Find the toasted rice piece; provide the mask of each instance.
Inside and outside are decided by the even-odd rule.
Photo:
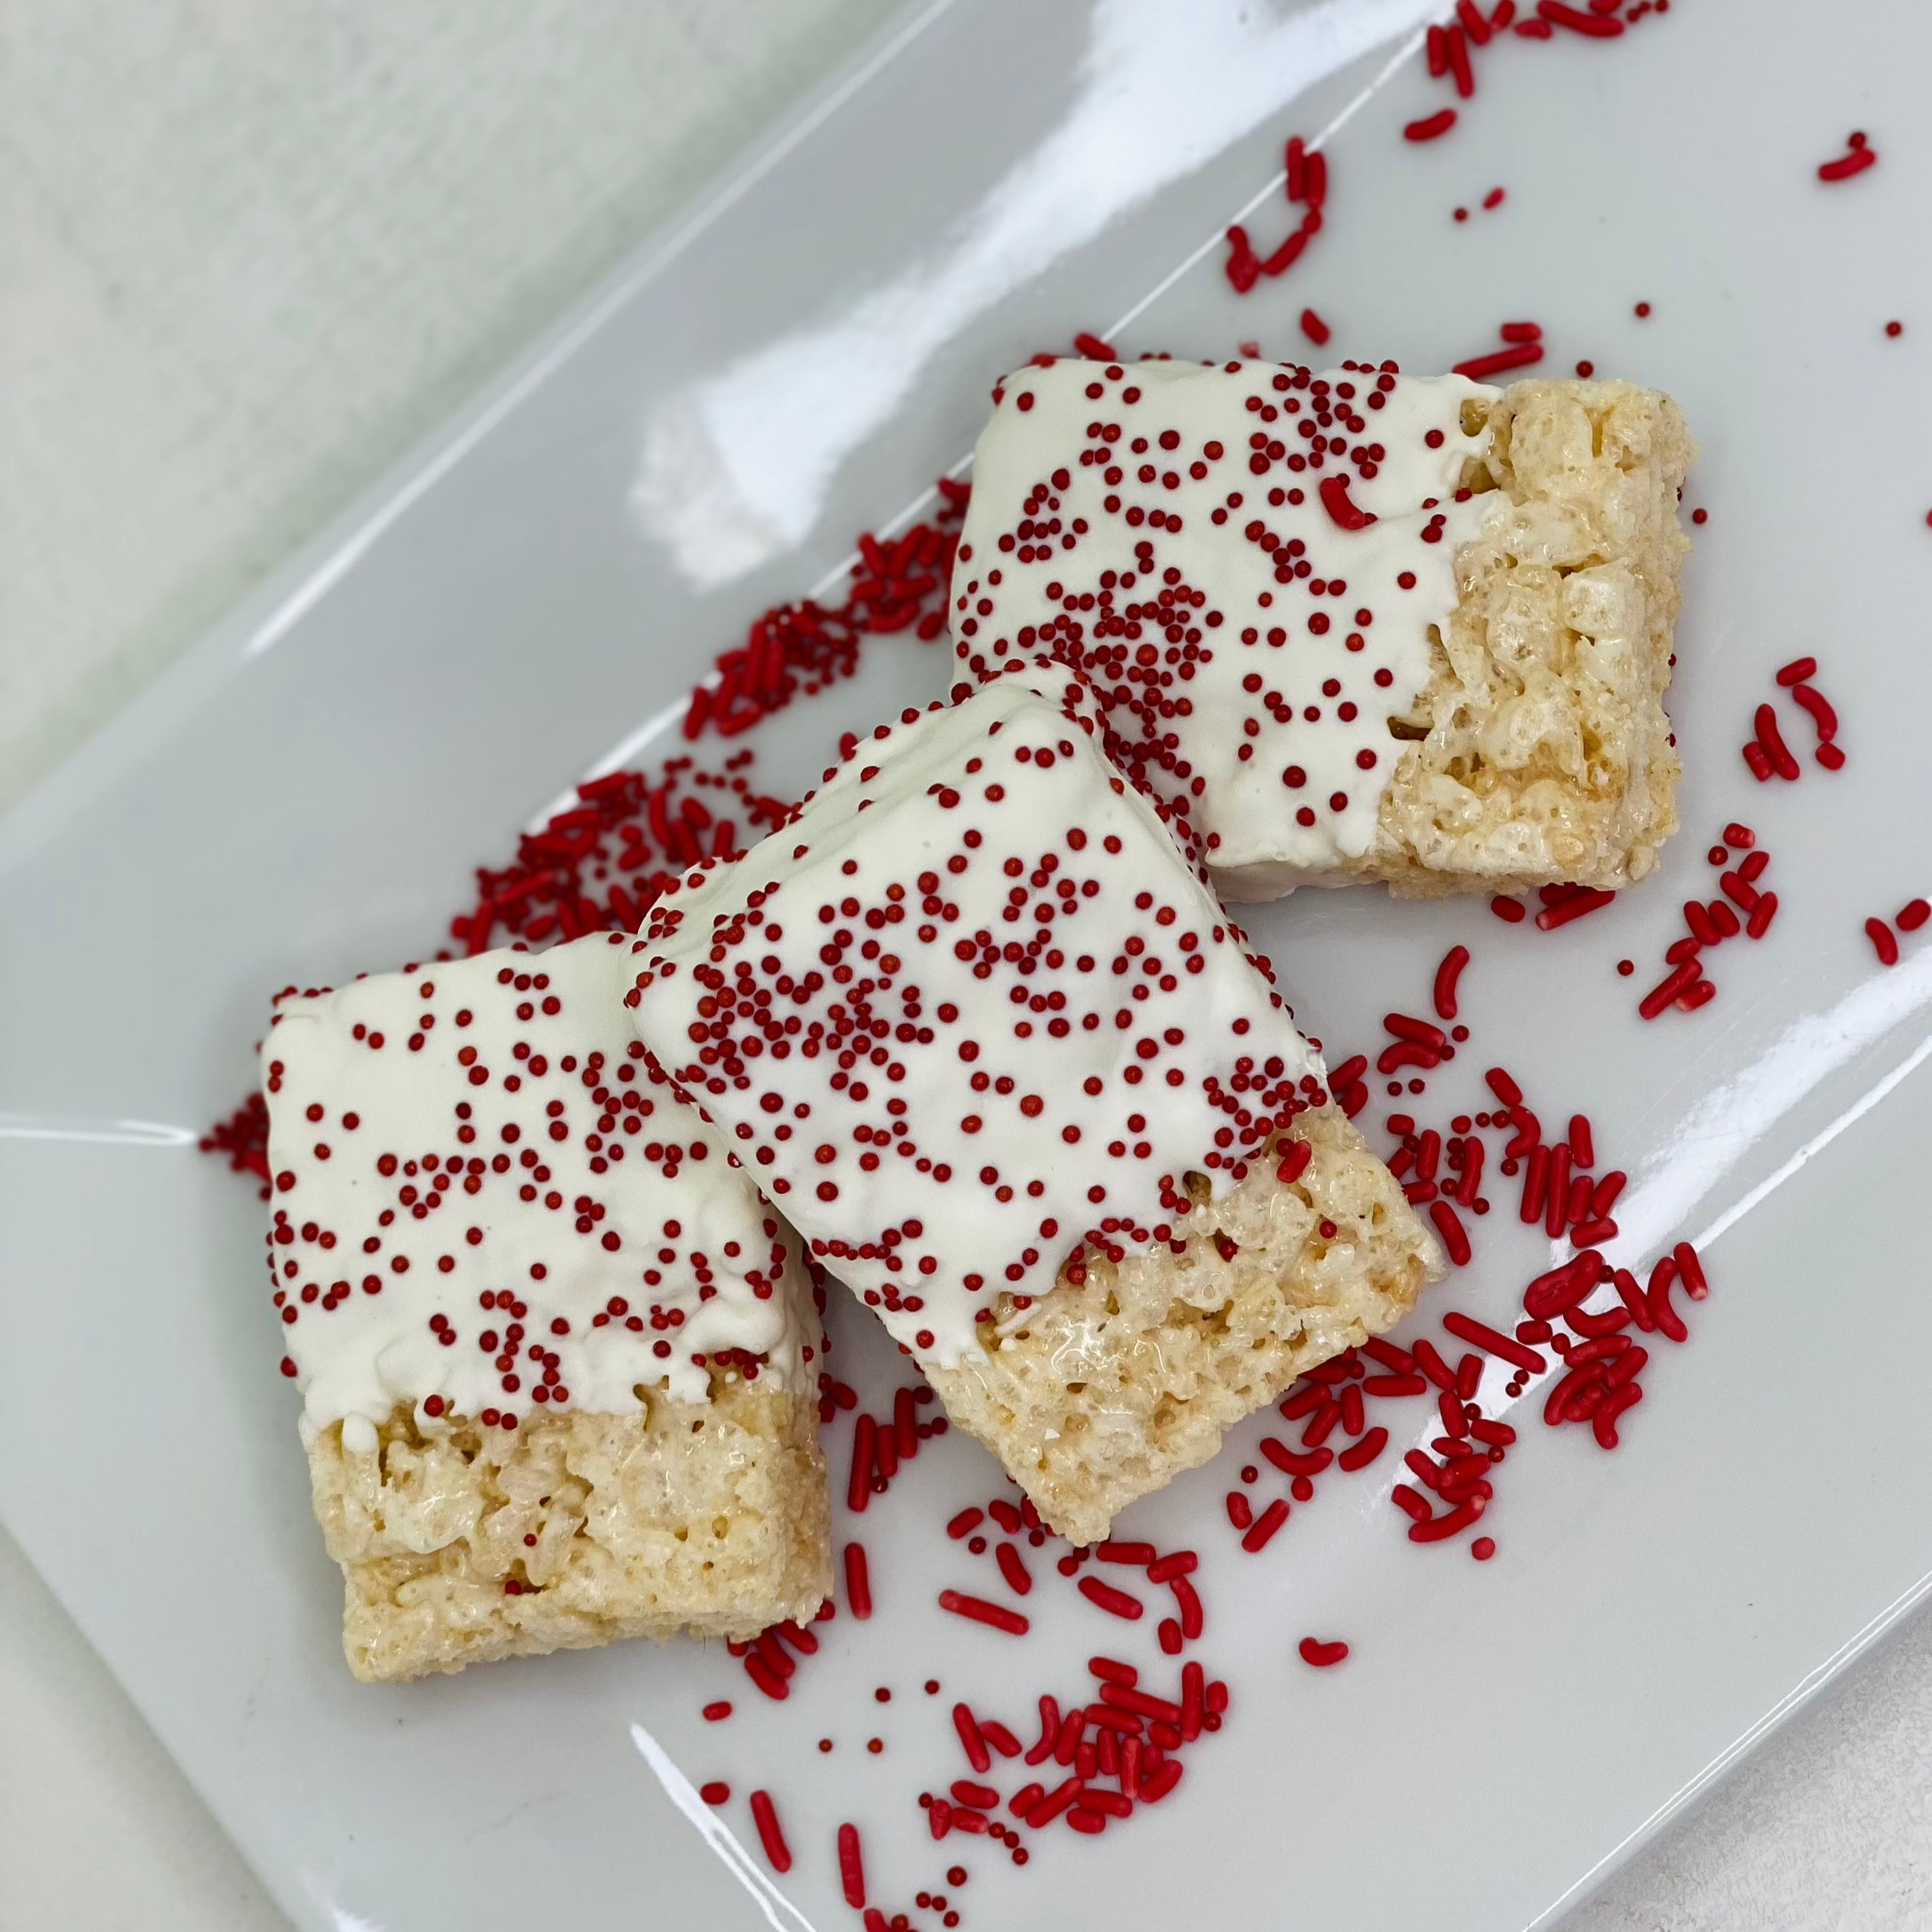
[[[380,1429],[376,1450],[345,1452],[340,1424],[324,1430],[308,1449],[315,1514],[345,1577],[344,1648],[352,1674],[364,1682],[400,1681],[500,1658],[682,1632],[743,1638],[786,1618],[808,1622],[831,1589],[828,1493],[814,1400],[719,1376],[707,1404],[675,1401],[652,1391],[641,1414],[530,1414],[514,1432],[458,1418],[428,1424],[400,1404]]]
[[[1230,900],[1269,898],[1296,885],[1384,881],[1399,897],[1516,891],[1562,881],[1616,890],[1646,877],[1677,824],[1673,792],[1681,770],[1662,700],[1670,680],[1681,565],[1690,546],[1678,523],[1678,495],[1696,448],[1672,398],[1627,382],[1543,380],[1512,385],[1490,411],[1492,452],[1465,480],[1473,490],[1498,493],[1480,536],[1460,548],[1455,562],[1460,598],[1445,639],[1433,626],[1432,680],[1408,716],[1390,724],[1405,744],[1380,808],[1378,836],[1368,852],[1317,877],[1271,862],[1216,873],[1216,883]],[[1481,402],[1465,404],[1471,429],[1480,427]]]
[[[1099,1540],[1125,1505],[1214,1456],[1228,1427],[1273,1399],[1304,1370],[1394,1325],[1444,1269],[1437,1244],[1358,1131],[1332,1104],[1301,1114],[1246,1178],[1219,1202],[1209,1202],[1205,1176],[1186,1177],[1197,1207],[1174,1228],[1183,1254],[1161,1243],[1117,1264],[1088,1261],[1082,1283],[1066,1278],[1024,1312],[1003,1295],[982,1346],[953,1368],[925,1370],[953,1420],[992,1449],[1047,1522],[1078,1545]],[[1285,1186],[1275,1178],[1280,1153],[1288,1139],[1309,1141],[1314,1151],[1300,1180]],[[1225,1259],[1214,1238],[1218,1232],[1239,1250]],[[1318,1226],[1324,1218],[1337,1232],[1324,1238]]]

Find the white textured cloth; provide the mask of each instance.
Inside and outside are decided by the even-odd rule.
[[[0,12],[0,800],[4,807],[394,460],[888,16],[890,0],[22,0]],[[1826,1698],[1572,1920],[1573,1932],[1896,1932],[1932,1922],[1932,1622],[1921,1618]],[[83,1932],[277,1932],[285,1923],[10,1539],[0,1534],[0,1924]]]

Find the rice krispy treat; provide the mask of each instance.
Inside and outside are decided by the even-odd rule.
[[[1117,1510],[1212,1454],[1223,1430],[1309,1366],[1396,1320],[1442,1262],[1396,1183],[1329,1102],[1320,1059],[1144,797],[1113,771],[1078,685],[1058,704],[1036,693],[1037,670],[875,730],[775,834],[747,854],[691,871],[653,907],[637,946],[634,1023],[653,1065],[712,1121],[830,1269],[860,1296],[927,1374],[956,1420],[988,1444],[1054,1527],[1082,1544],[1101,1538]]]
[[[1676,506],[1695,448],[1671,399],[1624,382],[1530,380],[1501,391],[1454,376],[1418,378],[1358,364],[1319,375],[1294,364],[1059,362],[1007,377],[976,453],[974,498],[955,564],[952,620],[962,672],[978,680],[1015,670],[1042,650],[1088,678],[1106,712],[1110,754],[1193,830],[1217,888],[1229,900],[1267,899],[1302,885],[1382,881],[1402,896],[1514,891],[1563,881],[1616,890],[1646,877],[1676,824],[1672,796],[1679,767],[1664,709],[1684,538]]]
[[[281,1370],[300,1389],[316,1514],[345,1578],[344,1650],[358,1678],[396,1680],[494,1658],[689,1629],[738,1636],[814,1612],[830,1589],[829,1506],[815,1413],[822,1340],[808,1273],[794,1238],[702,1121],[650,1070],[626,1025],[622,999],[632,975],[626,936],[597,934],[537,956],[509,950],[280,998],[265,1056],[274,1203],[268,1259],[287,1348]]]

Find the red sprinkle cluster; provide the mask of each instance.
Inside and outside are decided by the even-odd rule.
[[[1816,176],[1822,182],[1834,183],[1849,179],[1875,164],[1878,158],[1876,150],[1870,146],[1867,135],[1862,130],[1854,130],[1848,136],[1846,153],[1817,166]]]
[[[1786,663],[1776,674],[1776,682],[1810,716],[1817,741],[1814,756],[1822,767],[1835,772],[1844,767],[1845,755],[1835,742],[1840,724],[1835,709],[1811,682],[1818,669],[1816,658],[1808,655]],[[1762,784],[1774,776],[1795,782],[1801,776],[1801,768],[1782,737],[1774,707],[1766,703],[1757,706],[1754,719],[1754,737],[1742,747],[1742,755],[1754,777]]]
[[[1327,184],[1327,161],[1322,152],[1309,150],[1298,134],[1287,140],[1285,152],[1285,194],[1289,204],[1305,208],[1299,226],[1266,259],[1257,256],[1244,226],[1233,224],[1226,232],[1231,251],[1223,270],[1238,295],[1250,292],[1262,276],[1278,276],[1294,264],[1322,226]],[[1312,310],[1304,311],[1303,327],[1317,344],[1327,341],[1328,332],[1318,316],[1314,318],[1318,334],[1307,328]]]
[[[1501,350],[1482,353],[1454,364],[1453,372],[1475,381],[1487,381],[1502,373],[1538,363],[1544,356],[1541,326],[1532,321],[1506,322],[1500,326],[1498,333],[1504,346]]]
[[[268,1159],[269,1118],[264,1096],[258,1090],[250,1093],[246,1100],[226,1119],[216,1124],[198,1143],[201,1153],[226,1155],[231,1172],[253,1174],[260,1184],[259,1196],[266,1202],[272,1193]]]
[[[451,921],[450,934],[472,956],[487,949],[496,928],[533,945],[600,930],[632,932],[678,872],[708,856],[729,856],[739,850],[740,814],[754,838],[782,821],[790,804],[754,792],[746,775],[753,754],[740,748],[714,773],[682,757],[668,760],[655,782],[642,771],[616,771],[579,784],[575,802],[520,839],[515,861],[502,871],[478,868],[475,908]],[[709,733],[727,739],[854,674],[866,637],[912,630],[922,642],[934,641],[944,629],[944,599],[969,488],[941,478],[940,512],[888,544],[863,533],[845,602],[831,608],[809,600],[772,608],[752,624],[744,644],[718,655],[715,681],[694,692],[682,729],[689,741]]]

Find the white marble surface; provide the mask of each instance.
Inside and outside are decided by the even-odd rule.
[[[362,0],[65,0],[0,17],[0,806],[17,796],[290,550],[434,426],[486,375],[890,15],[888,0],[488,0],[398,8]],[[1574,1917],[1580,1932],[1886,1932],[1932,1921],[1932,1622],[1921,1618],[1869,1659]],[[0,1925],[263,1932],[285,1923],[11,1540],[0,1534]]]

